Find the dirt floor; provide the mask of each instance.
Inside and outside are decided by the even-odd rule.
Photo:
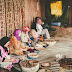
[[[53,56],[54,58],[56,54],[60,54],[65,55],[68,57],[72,57],[72,38],[71,37],[67,38],[69,37],[55,37],[52,39],[55,39],[57,41],[55,45],[51,47],[47,47],[46,50],[42,51],[39,53],[39,57],[36,59],[39,60],[41,63],[41,61],[45,61],[51,59]]]
[[[39,57],[35,60],[38,60],[40,63],[45,62],[51,62],[51,68],[49,68],[53,71],[51,72],[59,72],[59,67],[60,67],[58,63],[58,62],[55,61],[55,55],[59,54],[66,55],[67,58],[72,58],[72,37],[53,37],[53,39],[55,39],[57,41],[55,45],[51,47],[47,47],[46,50],[40,52],[39,55]]]

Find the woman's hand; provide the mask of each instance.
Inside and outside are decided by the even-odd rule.
[[[29,40],[29,43],[33,42],[31,41],[33,40]]]
[[[5,59],[4,62],[13,62],[14,60],[14,58],[10,58],[12,59]]]
[[[13,62],[14,62],[15,59],[11,57],[10,61]]]
[[[27,48],[25,48],[21,50],[26,51],[27,51]]]

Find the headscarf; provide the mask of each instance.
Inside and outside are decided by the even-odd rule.
[[[3,37],[0,41],[0,45],[4,48],[5,52],[7,51],[8,53],[8,49],[5,47],[4,46],[9,40],[10,42],[10,38],[8,37]]]
[[[35,19],[35,23],[39,22],[37,21],[41,19],[40,17],[36,17]]]
[[[42,19],[38,18],[37,17],[37,22]]]
[[[21,31],[20,29],[16,29],[14,32],[14,36],[18,39],[16,40],[21,40],[21,39],[19,35]]]
[[[25,31],[29,31],[29,27],[25,26],[22,31],[27,32]]]

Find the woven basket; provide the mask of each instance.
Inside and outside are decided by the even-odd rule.
[[[33,67],[29,68],[21,66],[21,62],[20,61],[20,65],[22,69],[22,72],[37,72],[39,68],[39,63],[35,63],[37,64]]]
[[[39,51],[44,50],[47,48],[39,47],[35,47],[35,49]]]
[[[45,40],[44,42],[50,46],[52,46],[56,44],[56,41],[51,39],[52,40]]]

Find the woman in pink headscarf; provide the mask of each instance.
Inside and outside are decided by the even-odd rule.
[[[11,40],[10,38],[10,43],[9,47],[10,51],[11,54],[22,55],[23,55],[23,51],[27,51],[27,47],[26,49],[25,46],[22,45],[20,37],[21,35],[21,30],[20,29],[16,29],[14,32],[14,36],[12,36]]]
[[[31,41],[32,40],[30,40],[28,32],[30,31],[29,27],[25,26],[22,31],[21,36],[21,41],[27,45],[27,46],[31,47],[31,43],[30,45]]]

